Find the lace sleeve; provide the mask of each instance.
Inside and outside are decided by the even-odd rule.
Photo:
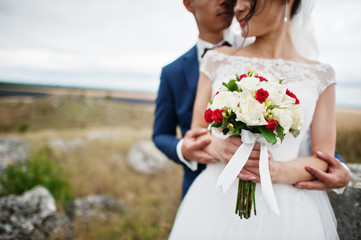
[[[224,56],[220,55],[217,51],[213,50],[209,50],[205,55],[202,61],[200,68],[200,72],[205,74],[212,82],[215,80],[215,76],[216,70],[220,64],[223,60]]]
[[[317,87],[318,93],[320,94],[329,86],[333,84],[336,84],[335,73],[334,69],[329,65],[325,64],[322,64],[318,70],[318,77],[320,81]]]

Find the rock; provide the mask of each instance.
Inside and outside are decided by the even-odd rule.
[[[18,199],[23,202],[38,203],[39,203],[40,212],[42,217],[46,217],[52,213],[52,212],[56,212],[56,205],[55,200],[52,195],[51,195],[47,189],[41,186],[36,186],[38,187],[34,187],[31,191],[26,192],[20,197]]]
[[[8,164],[19,163],[24,163],[28,160],[30,149],[30,147],[28,143],[16,137],[12,136],[3,136],[5,137],[0,137],[0,175],[4,172]]]
[[[327,192],[329,197],[337,220],[338,226],[337,226],[340,239],[351,240],[357,240],[361,239],[361,189],[356,188],[352,187],[347,187],[344,192],[344,193],[339,195],[331,191]]]
[[[31,240],[36,239],[45,239],[51,236],[71,239],[71,230],[69,220],[64,216],[56,212],[56,207],[54,199],[45,187],[38,186],[20,196],[11,195],[0,198],[0,239],[27,239]]]
[[[84,141],[82,139],[78,138],[71,139],[67,141],[60,138],[56,138],[49,141],[49,145],[52,149],[66,153],[77,150],[78,149],[86,145]]]
[[[337,220],[338,226],[338,231],[340,239],[355,240],[361,239],[361,179],[361,164],[347,164],[347,165],[351,171],[351,180],[348,186],[345,190],[344,193],[339,195],[331,191],[327,192],[329,197]]]
[[[351,171],[351,180],[349,184],[349,186],[350,186],[361,189],[361,164],[347,164],[347,165]]]
[[[115,214],[120,214],[125,211],[126,207],[124,202],[120,201],[108,196],[98,195],[89,195],[75,200],[67,206],[67,212],[69,216],[73,219],[80,219],[86,222],[90,222],[91,220],[99,218],[103,219],[107,219],[110,215]]]
[[[132,148],[128,154],[127,163],[130,167],[136,171],[147,175],[156,173],[167,168],[170,162],[165,155],[156,148],[153,142],[149,141],[141,141],[134,144]]]

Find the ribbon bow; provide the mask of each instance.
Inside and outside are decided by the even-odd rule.
[[[254,146],[256,142],[260,142],[260,156],[259,165],[260,177],[262,189],[262,194],[268,205],[270,209],[278,215],[280,214],[277,202],[274,194],[271,180],[269,170],[268,157],[267,144],[269,144],[264,137],[260,134],[256,134],[251,132],[247,130],[242,129],[241,134],[242,142],[243,142],[232,157],[218,178],[216,186],[222,186],[223,194],[226,193],[246,163]]]

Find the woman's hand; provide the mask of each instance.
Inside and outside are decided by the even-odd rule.
[[[230,160],[233,156],[236,151],[242,143],[242,141],[240,137],[236,136],[231,136],[226,139],[222,139],[217,137],[213,135],[211,135],[211,143],[204,148],[205,151],[211,155],[218,159],[226,165]]]
[[[253,149],[247,162],[244,167],[241,171],[237,178],[239,178],[243,180],[249,180],[256,183],[260,183],[259,163],[260,151],[260,144],[256,143]],[[282,165],[282,163],[274,160],[272,153],[268,150],[268,161],[270,176],[273,183],[276,183],[280,181],[279,177],[278,179],[279,174],[278,174]]]

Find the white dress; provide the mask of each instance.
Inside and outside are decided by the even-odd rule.
[[[235,213],[236,197],[238,185],[237,179],[224,196],[220,189],[216,189],[216,182],[224,167],[223,163],[208,164],[206,169],[197,177],[180,205],[169,239],[174,240],[209,240],[213,239],[222,240],[231,239],[260,240],[268,239],[275,240],[306,240],[338,239],[336,221],[334,214],[327,195],[325,191],[295,189],[292,185],[284,184],[273,184],[273,188],[280,211],[280,217],[269,210],[261,194],[261,186],[257,183],[256,190],[256,200],[257,216],[252,215],[249,219],[241,219]],[[319,95],[330,85],[335,83],[334,71],[329,65],[323,64],[314,65],[274,59],[251,58],[238,56],[231,56],[215,51],[210,51],[206,54],[200,70],[213,81],[213,94],[218,90],[223,81],[227,82],[237,74],[247,73],[251,69],[260,74],[268,73],[278,78],[283,79],[289,90],[295,93],[304,112],[304,124],[298,137],[294,138],[291,134],[287,134],[282,144],[276,148],[270,150],[277,161],[291,161],[297,157],[302,140],[306,135],[311,122]]]

